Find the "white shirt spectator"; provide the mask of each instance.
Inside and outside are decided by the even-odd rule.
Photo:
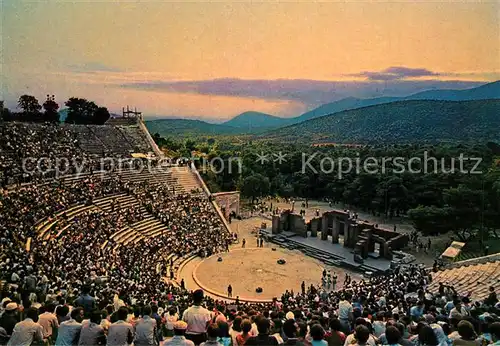
[[[133,339],[134,331],[133,327],[131,324],[121,320],[120,320],[110,325],[108,332],[107,341],[107,345],[120,346],[125,346],[129,345],[129,340]]]
[[[188,325],[186,332],[186,334],[200,334],[206,332],[207,323],[212,319],[212,313],[204,307],[194,305],[184,311],[182,318]]]
[[[174,323],[177,322],[177,321],[179,317],[177,313],[176,313],[173,315],[167,314],[166,321],[166,328],[169,330],[173,330],[174,328]]]
[[[6,346],[29,346],[35,341],[43,341],[43,329],[41,325],[35,322],[30,318],[26,318],[26,319],[16,324],[11,337]]]
[[[45,339],[53,335],[53,328],[59,328],[59,325],[58,320],[55,314],[48,312],[39,315],[38,325],[39,324],[42,326],[43,330],[43,335]]]
[[[157,324],[156,320],[148,316],[144,316],[142,319],[138,320],[135,329],[135,334],[136,332],[134,344],[135,346],[144,345],[155,345],[155,335]]]
[[[343,300],[339,302],[338,317],[338,318],[342,320],[346,320],[349,319],[349,315],[353,312],[353,307],[351,303],[345,300]]]
[[[64,322],[60,325],[56,342],[56,346],[71,346],[77,344],[81,332],[82,324],[73,319]]]

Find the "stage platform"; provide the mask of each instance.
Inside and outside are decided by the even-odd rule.
[[[360,272],[369,276],[382,274],[391,270],[391,261],[383,258],[379,258],[378,253],[370,253],[368,258],[361,264],[354,261],[354,254],[353,249],[345,248],[342,243],[342,236],[339,244],[333,244],[330,235],[327,240],[321,240],[319,233],[317,237],[309,237],[305,238],[290,232],[283,232],[277,235],[271,234],[271,229],[260,230],[267,240],[280,246],[288,249],[301,251],[306,255],[317,259],[327,264],[346,268]]]

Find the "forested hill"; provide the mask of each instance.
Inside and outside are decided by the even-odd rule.
[[[157,133],[162,136],[166,137],[182,135],[197,135],[201,134],[206,135],[235,134],[242,131],[241,130],[233,127],[216,124],[211,124],[200,120],[180,119],[158,119],[156,120],[152,120],[146,121],[146,126],[151,134]]]
[[[452,101],[413,100],[411,101],[402,101],[345,111],[325,116],[268,132],[260,137],[282,141],[301,141],[315,143],[326,142],[359,144],[384,143],[447,142],[500,141],[500,100]]]

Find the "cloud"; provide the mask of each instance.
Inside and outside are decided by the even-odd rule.
[[[124,70],[115,67],[109,66],[99,62],[88,62],[88,63],[68,65],[68,69],[72,71],[72,72],[83,73],[87,73],[108,72],[124,72]]]
[[[384,82],[377,80],[353,81],[330,81],[299,79],[248,80],[233,78],[223,78],[221,79],[182,81],[175,81],[155,80],[143,82],[135,82],[123,83],[119,86],[123,88],[157,92],[219,96],[273,100],[285,100],[299,102],[309,106],[313,106],[335,101],[347,97],[368,98],[386,96],[405,96],[422,91],[433,89],[463,89],[470,88],[484,84],[484,82],[462,81],[420,80],[388,80]]]
[[[425,77],[436,76],[442,75],[424,68],[411,68],[400,66],[393,66],[395,67],[390,67],[381,71],[365,71],[356,74],[352,74],[351,76],[360,77],[364,77],[369,80],[376,81],[382,81],[401,80],[409,78]]]

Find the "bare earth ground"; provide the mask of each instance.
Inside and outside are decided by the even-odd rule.
[[[280,248],[274,244],[264,243],[264,249],[258,249],[256,242],[256,233],[263,222],[271,227],[270,213],[263,216],[254,213],[253,217],[241,220],[233,220],[230,225],[233,232],[238,234],[239,243],[232,245],[230,253],[224,255],[224,262],[217,262],[217,256],[208,259],[198,267],[197,274],[198,278],[202,284],[225,295],[229,284],[233,285],[233,297],[266,299],[278,296],[286,290],[299,291],[303,279],[307,285],[320,283],[322,268],[336,272],[338,279],[336,289],[341,288],[344,281],[345,273],[349,273],[354,280],[362,278],[359,274],[337,267],[328,266],[299,252]],[[357,211],[360,219],[368,220],[384,228],[391,229],[396,225],[398,233],[410,233],[413,229],[412,225],[404,218],[395,218],[385,221],[383,217],[375,217],[367,213]],[[435,255],[442,252],[449,239],[448,234],[438,238],[431,237],[433,245],[429,254],[412,250],[407,251],[417,257],[417,263],[432,265]],[[187,289],[192,290],[199,287],[192,278],[192,273],[203,259],[195,259],[186,265],[180,274],[180,278],[184,278]],[[314,217],[317,209],[322,213],[334,209],[345,209],[340,204],[329,207],[328,203],[319,201],[308,201],[309,206],[306,210],[306,221]],[[282,210],[291,208],[291,204],[272,200],[273,206]],[[288,262],[283,267],[276,263],[278,258],[283,258]],[[246,251],[241,252],[241,239],[246,239]],[[260,285],[264,290],[262,294],[257,294],[254,289]],[[301,208],[301,201],[297,201],[294,206],[297,213]],[[427,237],[419,237],[420,241],[427,242]],[[278,251],[270,251],[273,246]],[[266,201],[267,206],[272,201]]]
[[[238,295],[242,299],[246,298],[255,299],[271,299],[276,296],[280,297],[284,291],[293,289],[295,293],[300,291],[302,280],[307,286],[320,284],[323,269],[330,270],[331,274],[335,272],[338,278],[336,289],[341,289],[347,272],[356,280],[362,278],[359,274],[338,267],[328,266],[317,260],[304,255],[300,252],[280,248],[272,243],[264,243],[264,248],[257,248],[255,232],[263,222],[271,223],[268,219],[258,216],[246,219],[233,221],[230,225],[233,231],[238,234],[239,243],[231,246],[229,253],[222,254],[223,262],[217,262],[217,255],[204,260],[197,258],[189,262],[181,271],[179,278],[184,278],[187,290],[193,290],[199,288],[198,284],[193,280],[192,274],[195,270],[199,281],[206,287],[226,295],[229,283],[233,286],[233,299]],[[277,260],[282,258],[288,262],[284,265],[278,265]],[[259,286],[263,288],[262,294],[256,294],[255,289]],[[242,250],[241,240],[246,238],[246,249]],[[220,297],[207,292],[207,295],[220,299]],[[273,246],[277,251],[272,251]]]
[[[237,296],[254,299],[271,299],[275,297],[281,298],[281,294],[287,290],[300,291],[302,280],[308,284],[320,285],[323,268],[320,262],[305,256],[297,251],[290,251],[278,248],[274,251],[270,248],[241,248],[219,255],[224,261],[218,262],[218,255],[205,259],[196,270],[196,275],[202,284],[224,294],[227,292],[227,288],[230,283],[233,289],[233,297]],[[254,290],[258,287],[263,287],[263,292],[259,294]],[[281,265],[276,262],[280,259],[286,260],[286,264]]]

